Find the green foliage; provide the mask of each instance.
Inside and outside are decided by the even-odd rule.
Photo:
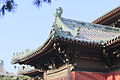
[[[8,12],[14,11],[17,5],[14,1],[15,0],[0,0],[0,14],[5,15],[6,10]],[[50,3],[51,3],[51,0],[34,0],[33,3],[37,6],[41,6],[43,2]]]
[[[8,75],[4,76],[0,75],[0,80],[25,80],[32,79],[30,77],[22,75],[18,76],[12,76]]]
[[[0,7],[0,12],[2,15],[6,15],[5,14],[6,11],[10,12],[14,10],[17,5],[17,4],[14,3],[14,0],[0,0],[0,4],[1,8]]]
[[[37,6],[41,6],[43,2],[50,3],[51,3],[51,0],[34,0],[34,4]]]

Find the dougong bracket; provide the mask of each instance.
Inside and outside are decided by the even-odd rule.
[[[104,59],[105,57],[105,61],[106,67],[107,65],[110,69],[113,65],[112,57],[110,56],[112,56],[110,52],[109,52],[104,49],[103,48]]]

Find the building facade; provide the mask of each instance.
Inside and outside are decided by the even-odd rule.
[[[44,77],[42,76],[45,80],[119,80],[120,78],[120,30],[119,26],[120,12],[120,7],[118,7],[112,11],[105,15],[90,23],[80,21],[69,19],[62,17],[63,10],[61,7],[56,10],[55,19],[49,37],[45,43],[42,46],[26,55],[27,54],[21,54],[26,56],[16,55],[14,55],[12,63],[14,64],[18,63],[20,64],[24,64],[33,66],[37,69],[44,72]]]

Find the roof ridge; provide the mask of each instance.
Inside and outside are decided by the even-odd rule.
[[[120,28],[113,27],[104,25],[97,24],[86,22],[76,20],[70,19],[69,19],[62,17],[61,19],[63,22],[64,24],[64,21],[71,22],[71,26],[72,24],[75,25],[80,25],[80,24],[84,26],[78,26],[80,27],[82,27],[85,26],[83,27],[90,28],[94,29],[92,28],[97,29],[98,29],[110,31],[120,32]],[[67,25],[69,25],[68,23]],[[74,23],[73,24],[73,22],[74,22]],[[77,23],[79,24],[76,24]]]

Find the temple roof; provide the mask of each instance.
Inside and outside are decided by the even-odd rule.
[[[57,27],[61,29],[60,30],[56,29],[54,35],[57,36],[69,39],[70,41],[70,39],[74,41],[74,40],[78,41],[82,41],[90,43],[98,44],[102,44],[102,45],[112,40],[114,40],[114,39],[119,37],[120,35],[120,28],[115,28],[108,26],[106,26],[95,24],[85,22],[73,20],[71,19],[61,18],[61,21],[60,19],[58,24],[62,27]]]
[[[63,12],[62,8],[60,8],[56,10],[55,18],[55,22],[54,22],[52,27],[51,32],[48,39],[42,46],[37,49],[26,54],[16,55],[13,56],[13,63],[16,63],[18,60],[18,62],[23,60],[23,61],[31,58],[34,56],[39,55],[37,54],[41,53],[47,49],[49,45],[51,45],[53,41],[54,41],[59,37],[61,39],[68,39],[66,40],[80,43],[85,43],[90,44],[97,45],[101,47],[103,47],[108,46],[117,42],[120,41],[120,28],[115,28],[108,26],[101,25],[97,24],[90,23],[74,20],[61,17],[62,12]]]
[[[17,72],[20,76],[22,74],[23,75],[27,75],[31,77],[33,77],[42,76],[43,74],[43,72],[38,69],[35,69],[34,67],[27,65],[23,65],[18,68],[18,72]]]
[[[120,6],[118,6],[118,7],[113,10],[112,10],[104,15],[93,21],[92,23],[106,25],[111,24],[113,22],[119,19],[120,19]]]
[[[28,72],[21,73],[22,75],[26,75],[32,77],[39,77],[43,76],[43,72],[39,72],[39,70],[37,68],[36,70],[32,70]]]

